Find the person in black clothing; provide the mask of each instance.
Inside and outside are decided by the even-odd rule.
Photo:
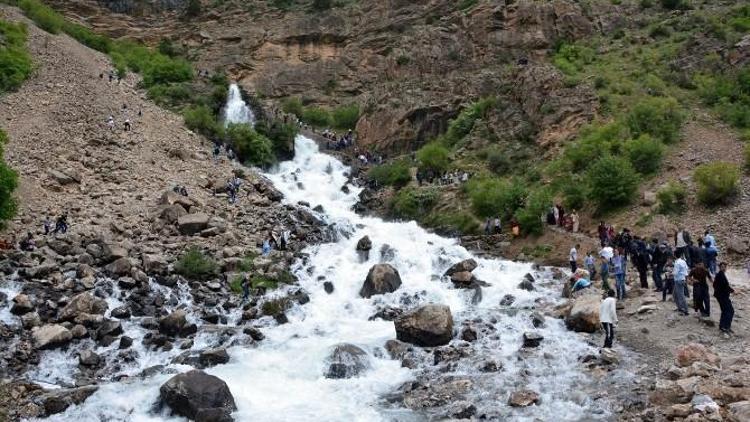
[[[666,263],[666,245],[659,245],[658,241],[655,237],[651,243],[649,251],[651,256],[652,275],[656,291],[662,291],[663,285],[662,275],[664,266]]]
[[[708,280],[712,280],[710,274],[705,268],[703,262],[699,261],[694,268],[690,271],[689,276],[693,281],[694,308],[696,312],[700,312],[701,316],[706,317],[710,317],[710,301],[708,284]]]
[[[705,252],[702,247],[702,240],[698,239],[698,245],[696,245],[691,241],[687,247],[690,259],[688,263],[691,269],[696,267],[698,263],[705,263]]]
[[[734,290],[730,287],[725,273],[726,269],[726,263],[722,262],[719,266],[719,271],[716,275],[713,285],[714,289],[714,296],[717,300],[719,304],[721,312],[719,327],[722,332],[727,333],[734,333],[731,329],[731,325],[734,314],[734,311],[732,303],[730,299],[730,294],[734,294]]]
[[[641,288],[648,289],[648,278],[647,280],[648,272],[649,256],[646,244],[640,237],[636,236],[632,243],[632,260],[639,274]]]

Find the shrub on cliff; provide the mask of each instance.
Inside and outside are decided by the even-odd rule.
[[[0,94],[9,91],[17,89],[29,76],[32,72],[33,66],[31,58],[25,46],[27,35],[26,27],[22,24],[15,24],[0,20],[0,40],[4,41],[0,46]]]
[[[180,257],[174,267],[175,272],[191,280],[205,280],[210,278],[215,275],[218,269],[218,265],[214,259],[204,253],[198,247],[191,247]]]
[[[38,0],[22,0],[17,4],[29,18],[35,22],[37,26],[50,33],[55,34],[59,33],[62,29],[65,23],[64,18],[52,9]]]
[[[360,115],[359,105],[353,104],[352,105],[340,106],[333,110],[332,115],[333,126],[338,129],[354,129],[359,119]]]
[[[267,166],[275,162],[275,158],[272,150],[273,146],[271,140],[255,131],[251,126],[244,124],[230,124],[226,130],[226,136],[229,142],[234,148],[241,162],[251,165],[263,167]]]
[[[399,191],[392,201],[391,206],[392,213],[397,217],[414,220],[418,220],[428,214],[431,209],[435,206],[439,197],[439,192],[434,188],[407,188]]]
[[[308,107],[303,109],[301,118],[304,122],[317,127],[327,127],[331,125],[331,117],[328,111],[322,108],[318,107]]]
[[[216,120],[212,112],[208,107],[201,105],[187,108],[183,112],[183,116],[185,124],[189,129],[209,137],[214,137],[217,133],[219,124]]]
[[[662,188],[657,192],[658,212],[662,214],[678,214],[683,213],[687,205],[686,201],[687,197],[687,192],[685,186],[680,183],[672,181]]]
[[[634,196],[638,187],[639,179],[637,174],[631,163],[625,158],[609,156],[604,156],[591,165],[586,175],[589,186],[589,198],[595,202],[601,210],[615,208],[630,203]]]
[[[304,108],[302,102],[299,98],[295,97],[289,97],[281,100],[281,107],[284,112],[296,115],[300,119],[302,116],[303,110]]]
[[[635,105],[629,113],[626,120],[632,135],[638,137],[644,134],[650,135],[654,138],[668,144],[674,142],[678,139],[681,126],[684,120],[684,115],[677,102],[674,98],[666,98],[653,97],[644,100]]]
[[[436,142],[434,142],[424,146],[417,151],[416,156],[420,170],[429,170],[437,173],[441,173],[447,170],[450,164],[449,155],[449,150]]]
[[[475,180],[470,181],[467,188],[472,207],[478,216],[488,218],[499,216],[504,219],[514,214],[518,209],[524,205],[526,192],[526,188],[520,180],[511,180],[493,179]]]
[[[412,179],[408,162],[403,160],[402,160],[391,163],[373,167],[369,170],[368,175],[369,178],[376,181],[380,185],[394,186],[394,187],[399,188],[408,184]]]
[[[541,188],[533,191],[528,195],[522,208],[518,209],[514,215],[519,224],[522,233],[528,235],[541,235],[544,231],[544,225],[541,218],[548,210],[552,201],[552,195],[547,188]]]
[[[661,164],[664,148],[661,142],[647,135],[644,135],[636,139],[628,141],[623,148],[626,156],[636,170],[641,174],[647,175],[657,172]]]
[[[273,152],[276,157],[284,160],[293,158],[294,152],[294,143],[298,130],[297,126],[284,123],[278,120],[259,120],[254,127],[256,131],[270,140],[272,144],[272,148]]]
[[[0,128],[0,227],[4,227],[6,221],[14,217],[17,209],[15,199],[13,193],[18,185],[18,176],[14,169],[9,167],[3,158],[3,149],[8,139],[6,133]]]
[[[696,169],[694,173],[693,178],[697,186],[697,198],[703,203],[710,206],[715,205],[725,204],[738,192],[740,175],[739,167],[731,163],[723,162],[713,162],[700,165]]]

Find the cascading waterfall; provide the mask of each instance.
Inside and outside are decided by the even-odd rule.
[[[471,345],[478,357],[498,362],[503,372],[481,373],[474,364],[460,363],[455,372],[474,378],[471,400],[481,411],[500,419],[527,420],[590,420],[611,418],[606,405],[588,398],[584,387],[591,384],[577,362],[578,357],[596,350],[565,329],[559,320],[548,320],[545,327],[537,329],[544,337],[543,345],[532,353],[520,354],[522,332],[534,330],[529,314],[535,303],[557,295],[543,287],[532,293],[516,287],[532,265],[499,260],[476,258],[480,266],[473,273],[491,285],[483,289],[483,301],[473,306],[470,291],[456,289],[439,276],[452,264],[473,256],[455,241],[427,232],[413,222],[386,222],[378,218],[358,216],[352,209],[360,190],[351,186],[347,192],[340,190],[348,181],[348,168],[333,157],[320,153],[314,141],[301,136],[297,137],[295,160],[282,163],[269,177],[291,205],[303,199],[313,207],[321,205],[325,211],[319,217],[348,231],[337,242],[308,247],[307,256],[292,268],[312,300],[287,312],[289,323],[264,329],[266,340],[252,346],[230,347],[231,362],[205,370],[226,381],[239,407],[233,415],[236,421],[381,421],[385,420],[418,421],[434,416],[387,403],[383,397],[396,391],[401,384],[414,379],[418,371],[405,368],[382,351],[385,341],[396,338],[393,322],[369,319],[379,307],[437,303],[450,305],[456,325],[479,318],[493,325],[497,335],[482,337]],[[174,420],[165,411],[154,413],[152,405],[157,399],[159,386],[173,375],[165,372],[153,376],[106,384],[80,406],[74,406],[51,420],[110,420],[157,421]],[[326,359],[334,346],[345,341],[367,350],[372,366],[359,376],[348,379],[325,379]],[[365,300],[357,294],[370,267],[385,260],[399,270],[404,284],[395,292]],[[509,393],[523,387],[540,392],[541,405],[518,409],[506,405]],[[361,262],[355,250],[356,241],[367,234],[374,244],[368,261]],[[517,298],[511,309],[497,305],[506,293]],[[323,281],[331,281],[336,288],[330,295],[323,290]],[[146,354],[149,364],[169,362]],[[187,371],[188,366],[170,365],[172,370]],[[133,324],[125,328],[128,335],[138,328]]]
[[[255,117],[250,107],[245,102],[242,97],[241,91],[236,83],[232,83],[229,87],[227,98],[227,102],[224,113],[224,119],[225,125],[232,124],[240,124],[244,123],[254,125],[255,121]]]

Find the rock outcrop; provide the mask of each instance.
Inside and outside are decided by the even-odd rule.
[[[192,370],[173,377],[160,387],[160,401],[171,409],[174,414],[199,422],[205,422],[216,421],[220,422],[233,420],[231,416],[232,411],[236,410],[236,405],[233,397],[226,383],[217,377],[205,373],[199,370]]]
[[[408,313],[402,315],[395,320],[395,327],[398,340],[424,347],[433,347],[447,344],[451,340],[453,333],[453,318],[449,307],[444,305],[431,304],[420,307]]]
[[[361,297],[368,298],[377,295],[394,292],[399,288],[402,282],[398,270],[389,264],[376,264],[370,269],[361,289],[359,293]]]
[[[359,347],[351,344],[340,344],[335,346],[327,361],[328,368],[325,374],[326,378],[341,379],[354,377],[359,375],[370,367],[369,357],[366,351]]]

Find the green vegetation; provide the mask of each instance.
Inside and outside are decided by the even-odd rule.
[[[744,157],[744,166],[746,171],[750,173],[750,142],[747,142],[744,147],[743,153]]]
[[[487,218],[499,216],[505,221],[524,205],[526,190],[526,186],[519,180],[492,179],[474,180],[469,182],[467,188],[472,207],[477,215],[481,217]]]
[[[523,233],[527,235],[539,235],[543,233],[544,225],[541,218],[549,208],[553,198],[551,191],[547,188],[542,188],[532,191],[527,197],[524,206],[516,211],[515,217],[518,222]]]
[[[553,248],[551,245],[545,244],[539,244],[532,246],[524,246],[520,252],[528,257],[537,258],[542,258],[548,256],[552,252]]]
[[[289,97],[281,100],[281,107],[284,112],[296,115],[297,117],[301,117],[303,113],[304,109],[302,102],[299,98],[295,97]]]
[[[205,254],[198,247],[190,247],[179,259],[175,265],[175,272],[191,280],[206,280],[215,275],[218,269],[218,265],[213,258]]]
[[[285,297],[281,298],[273,299],[267,301],[262,304],[261,309],[263,314],[267,316],[276,316],[280,315],[286,311],[291,305],[289,299]]]
[[[673,98],[666,98],[652,97],[644,100],[635,105],[628,115],[626,120],[631,133],[635,138],[645,134],[650,135],[654,138],[668,144],[676,141],[679,136],[679,131],[684,119],[683,113],[681,112],[677,101]]]
[[[432,171],[439,174],[447,170],[450,164],[449,157],[449,150],[443,146],[435,142],[423,146],[416,154],[416,157],[418,161],[420,170]]]
[[[638,173],[645,175],[656,173],[660,167],[664,151],[664,148],[661,142],[647,135],[642,135],[637,139],[631,140],[626,143],[624,147],[624,151],[625,155]]]
[[[286,124],[278,120],[259,120],[254,127],[255,131],[269,139],[272,143],[272,147],[275,157],[286,159],[293,159],[294,151],[294,141],[298,131],[297,127],[291,124]]]
[[[497,99],[493,97],[481,99],[463,110],[455,119],[451,120],[448,129],[445,134],[438,137],[437,141],[448,147],[453,147],[459,143],[464,137],[470,133],[473,128],[476,121],[487,116],[488,112],[496,107],[498,103]]]
[[[40,1],[36,0],[18,0],[18,5],[30,19],[34,21],[37,25],[44,30],[53,34],[57,34],[61,32],[66,23],[63,17]]]
[[[303,109],[301,116],[297,116],[303,121],[311,125],[318,127],[328,127],[331,125],[332,121],[330,114],[327,110],[319,107],[307,107]]]
[[[429,213],[432,208],[437,202],[439,194],[436,188],[406,188],[399,191],[392,201],[391,206],[392,213],[397,217],[401,218],[418,220]]]
[[[346,106],[341,106],[334,109],[332,113],[332,117],[333,127],[337,129],[354,129],[359,119],[360,115],[359,105],[353,104]]]
[[[685,186],[681,183],[672,181],[657,192],[658,208],[658,212],[662,214],[680,214],[685,211],[687,204],[687,191]]]
[[[694,79],[700,95],[707,104],[716,108],[723,119],[734,126],[741,129],[750,129],[750,68],[744,68],[734,72],[723,74],[697,74]]]
[[[596,203],[601,210],[611,209],[628,204],[632,201],[634,193],[637,191],[639,179],[636,171],[628,160],[620,157],[604,156],[592,164],[587,173],[587,178],[589,182],[589,198]]]
[[[379,166],[375,166],[370,169],[368,173],[368,178],[376,181],[379,185],[386,186],[392,186],[399,188],[407,185],[412,180],[408,161],[404,160],[400,160],[389,164],[384,164]]]
[[[354,104],[345,105],[337,107],[330,111],[324,108],[315,106],[304,106],[302,100],[296,97],[288,97],[281,101],[281,107],[283,112],[293,114],[306,123],[316,127],[323,128],[331,127],[342,130],[350,129],[354,129],[360,117],[360,110],[358,105]]]
[[[200,0],[188,0],[187,5],[185,11],[185,15],[188,17],[196,17],[200,15],[202,11],[202,9]]]
[[[250,125],[242,124],[229,124],[226,130],[226,138],[236,151],[241,162],[262,167],[275,163],[275,158],[273,154],[273,145],[271,140],[255,131]]]
[[[425,217],[419,220],[429,227],[431,227],[440,232],[454,234],[475,234],[479,232],[480,224],[472,214],[464,211],[454,212],[442,210],[438,211],[434,211]]]
[[[26,48],[27,30],[24,24],[15,24],[0,20],[0,94],[17,89],[30,75],[33,69],[32,60]]]
[[[189,129],[209,137],[215,136],[221,129],[212,111],[208,107],[201,105],[186,108],[183,114],[185,124]]]
[[[5,222],[14,217],[17,209],[17,204],[13,194],[18,185],[18,174],[7,164],[3,158],[4,146],[8,141],[7,134],[0,128],[0,228],[5,227]]]
[[[700,201],[706,205],[713,206],[727,203],[738,191],[740,175],[740,169],[735,164],[724,162],[713,162],[698,166],[694,172],[693,179],[697,186],[697,196]]]
[[[333,0],[313,0],[312,5],[312,9],[317,11],[321,11],[330,9],[333,5]]]

